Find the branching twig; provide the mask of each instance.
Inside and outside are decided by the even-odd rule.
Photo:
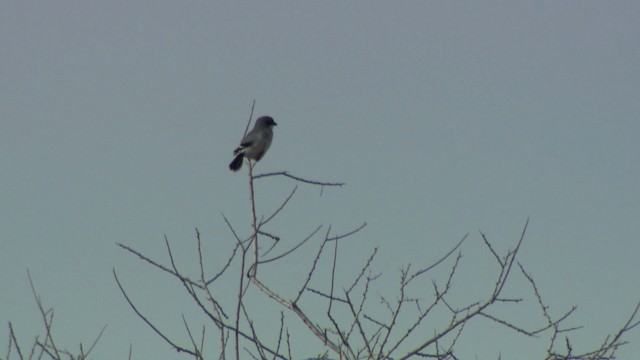
[[[325,236],[325,240],[322,243],[312,263],[311,268],[308,273],[305,282],[301,288],[298,292],[298,294],[293,302],[294,304],[298,302],[305,291],[309,283],[316,268],[316,266],[324,248],[327,243],[327,237],[330,231],[331,231],[331,227],[329,227]]]
[[[469,309],[465,315],[458,319],[454,318],[451,324],[444,329],[438,332],[430,339],[424,341],[406,354],[399,358],[403,360],[416,355],[426,348],[430,346],[474,317],[478,315],[485,309],[496,302],[511,272],[511,269],[524,238],[529,220],[527,219],[521,235],[515,249],[508,252],[504,262],[502,264],[500,274],[490,297],[482,303],[469,308]]]
[[[309,235],[292,248],[281,254],[269,259],[261,261],[259,261],[259,264],[264,264],[272,262],[280,259],[292,253],[303,245],[313,237],[322,227],[322,225],[320,225]]]
[[[201,348],[199,348],[194,339],[191,332],[183,313],[182,315],[182,320],[190,340],[194,348],[194,352],[195,354],[196,360],[202,360],[202,355]]]
[[[9,343],[6,358],[7,360],[10,358],[12,345],[13,344],[15,345],[16,351],[20,359],[20,360],[24,360],[24,357],[18,343],[13,327],[11,322],[10,321],[8,325],[9,327]]]
[[[32,291],[34,297],[41,315],[44,322],[45,327],[46,331],[44,344],[40,344],[43,350],[49,353],[47,349],[47,344],[50,343],[50,348],[54,353],[57,358],[60,358],[60,354],[58,349],[54,342],[51,328],[53,319],[53,308],[45,312],[43,305],[39,296],[38,295],[34,284],[29,271],[27,271],[28,278]],[[49,318],[47,314],[50,314]]]
[[[116,243],[116,245],[139,257],[142,260],[165,272],[166,272],[180,279],[180,276],[170,269],[149,258],[138,251],[128,246],[121,243]],[[192,281],[188,279],[185,279],[192,284],[191,285],[201,288],[203,287],[202,285]],[[214,280],[212,279],[211,283]]]

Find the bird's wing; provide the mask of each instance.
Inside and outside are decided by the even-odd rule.
[[[246,141],[241,142],[240,146],[235,149],[234,151],[234,155],[238,155],[241,151],[251,146],[254,142],[252,139],[252,141],[248,141],[244,140]]]

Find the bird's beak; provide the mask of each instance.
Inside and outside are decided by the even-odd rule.
[[[273,122],[273,126],[277,126],[278,125],[274,120]]]

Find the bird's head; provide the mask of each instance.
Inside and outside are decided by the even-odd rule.
[[[277,126],[277,124],[273,119],[272,117],[268,116],[262,116],[256,120],[256,126],[263,128]]]

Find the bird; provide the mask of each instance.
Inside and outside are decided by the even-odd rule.
[[[269,116],[261,116],[256,121],[254,127],[242,140],[239,147],[234,150],[234,159],[229,165],[229,170],[236,172],[242,167],[243,160],[246,156],[247,159],[258,161],[265,155],[271,144],[273,136],[272,128],[278,124]]]

